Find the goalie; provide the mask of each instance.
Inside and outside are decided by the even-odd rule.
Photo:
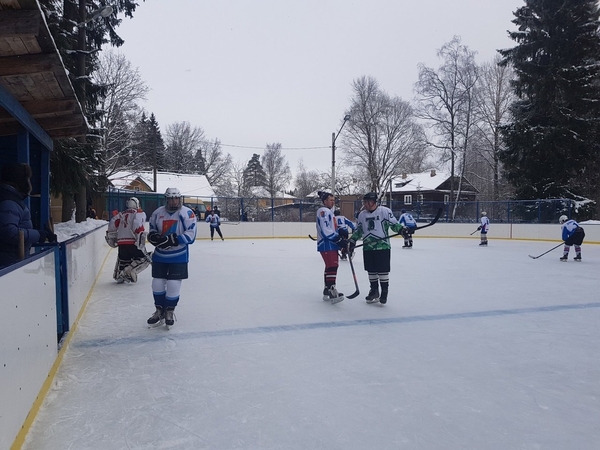
[[[125,210],[115,215],[109,223],[105,238],[108,244],[114,248],[118,248],[118,256],[113,274],[113,278],[119,283],[128,282],[137,282],[137,276],[151,264],[151,256],[146,250],[145,246],[147,233],[145,232],[144,223],[146,220],[146,215],[140,208],[139,200],[135,197],[132,197],[127,200]]]

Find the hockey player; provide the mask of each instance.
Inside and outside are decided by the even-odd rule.
[[[149,226],[148,241],[155,246],[152,269],[152,289],[156,311],[146,322],[152,326],[163,320],[167,326],[174,325],[174,312],[179,300],[182,280],[188,278],[189,246],[195,242],[197,229],[196,225],[197,221],[193,210],[183,205],[181,192],[176,188],[168,188],[165,193],[166,204],[155,210],[151,216]]]
[[[342,215],[340,210],[336,208],[335,215],[336,226],[339,235],[340,230],[345,230],[346,236],[351,233],[350,231],[354,232],[356,228],[355,224]],[[347,245],[343,245],[340,250],[340,260],[347,260],[348,249]]]
[[[413,240],[412,236],[417,226],[417,224],[412,215],[405,210],[407,209],[401,209],[401,215],[399,221],[401,225],[403,225],[402,231],[402,235],[404,239],[404,244],[402,248],[413,248]]]
[[[105,238],[108,244],[114,248],[118,247],[118,256],[113,274],[113,278],[120,284],[126,281],[135,283],[139,274],[151,264],[151,258],[145,248],[146,236],[144,225],[146,219],[146,215],[140,207],[139,200],[135,197],[131,197],[126,202],[126,209],[116,214],[109,223]]]
[[[559,260],[565,262],[568,260],[568,256],[571,246],[574,245],[576,255],[574,258],[575,261],[581,261],[581,248],[585,235],[584,229],[574,220],[569,220],[566,215],[562,215],[559,219],[559,223],[563,226],[561,227],[562,233],[562,239],[565,243],[562,257]]]
[[[331,193],[318,191],[318,194],[324,205],[317,210],[316,218],[317,240],[317,250],[321,255],[325,265],[324,275],[325,287],[323,291],[323,300],[329,300],[333,304],[343,301],[345,297],[343,293],[339,293],[336,288],[336,280],[339,263],[338,252],[341,246],[348,246],[345,240],[348,236],[348,232],[342,229],[337,231],[333,209],[335,202],[335,198]]]
[[[214,237],[214,232],[216,231],[220,237],[223,242],[224,240],[220,227],[221,222],[220,217],[218,213],[218,209],[215,207],[212,211],[208,211],[205,221],[210,224],[210,230],[211,242]]]
[[[382,304],[386,303],[388,298],[389,278],[391,255],[391,246],[389,240],[389,228],[398,234],[403,228],[389,208],[377,205],[377,193],[371,192],[363,197],[364,209],[359,213],[357,229],[350,238],[350,252],[358,239],[363,239],[363,256],[364,268],[368,273],[370,284],[370,290],[366,299],[366,303],[374,303],[378,301]],[[381,294],[378,290],[381,285]]]
[[[480,236],[481,241],[479,245],[480,246],[487,246],[488,242],[487,238],[487,234],[489,230],[489,220],[485,211],[481,212],[480,226],[476,229],[481,231]]]

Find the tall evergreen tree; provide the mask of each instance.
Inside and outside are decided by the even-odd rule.
[[[246,168],[243,173],[243,184],[246,189],[251,187],[262,186],[266,186],[266,175],[263,167],[260,161],[260,156],[257,154],[253,154],[252,158],[249,161]]]
[[[598,34],[599,12],[596,0],[525,0],[525,5],[516,10],[514,21],[519,30],[509,34],[518,46],[500,52],[504,58],[502,64],[510,64],[514,67],[516,78],[513,85],[517,99],[512,105],[513,122],[502,129],[506,147],[500,154],[508,179],[515,187],[517,197],[525,199],[562,197],[578,198],[590,196],[591,171],[585,171],[588,165],[597,167],[598,120],[600,116],[599,62],[600,52],[600,39]]]

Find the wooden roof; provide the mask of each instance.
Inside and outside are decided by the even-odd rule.
[[[63,63],[48,29],[44,16],[36,0],[0,0],[0,85],[10,93],[52,139],[86,135],[87,131],[86,121]],[[0,105],[0,136],[18,134],[19,122]]]

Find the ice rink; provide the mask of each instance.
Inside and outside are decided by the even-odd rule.
[[[534,261],[528,255],[539,255],[558,243],[491,240],[488,248],[478,247],[478,239],[429,239],[416,237],[413,250],[403,250],[400,238],[393,241],[389,304],[365,304],[368,281],[362,266],[362,248],[354,260],[361,296],[333,305],[322,300],[323,264],[314,242],[307,239],[199,241],[191,246],[190,279],[184,281],[174,327],[149,329],[145,320],[154,312],[150,268],[141,274],[137,284],[118,285],[111,279],[116,250],[109,255],[49,393],[22,448],[29,450],[235,449],[330,450],[340,449],[499,450],[600,449],[600,246],[583,244],[583,262],[559,262],[560,248]],[[341,261],[337,288],[348,296],[355,288],[348,262]]]

